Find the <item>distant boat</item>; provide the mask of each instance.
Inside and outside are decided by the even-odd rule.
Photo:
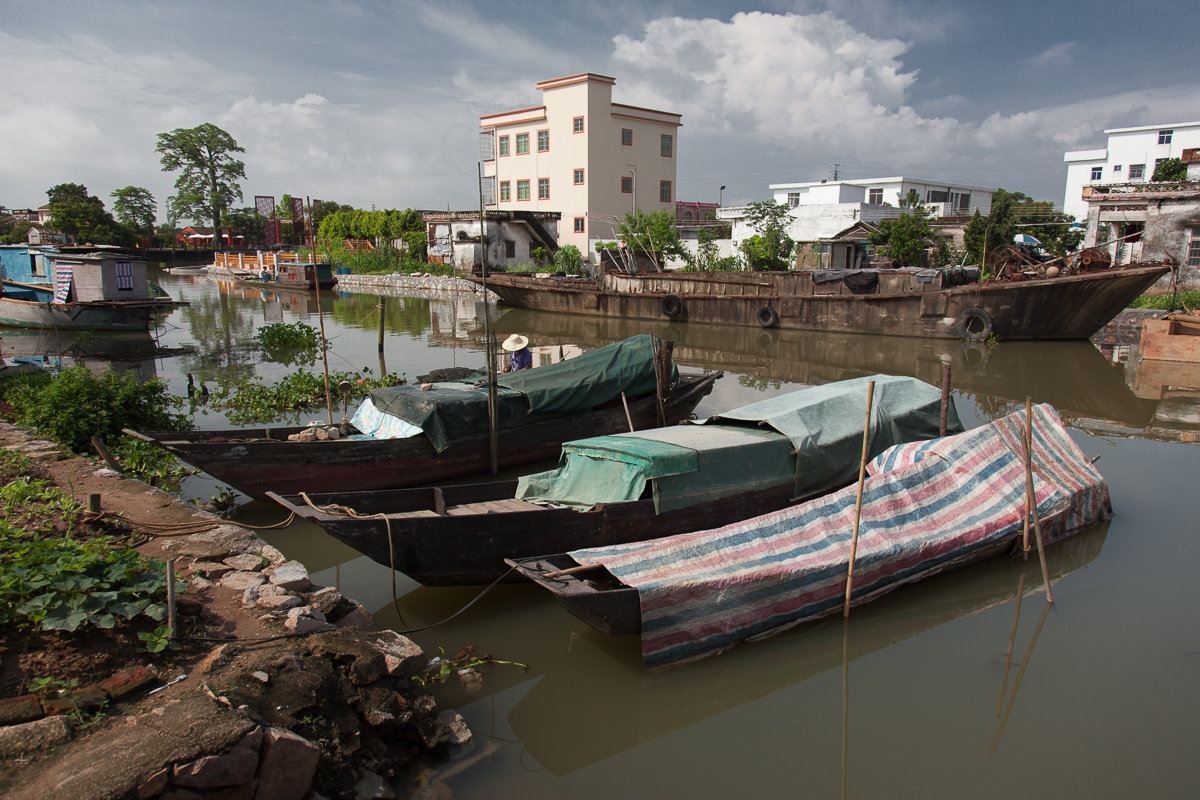
[[[280,289],[311,290],[315,288],[331,288],[336,282],[332,265],[326,262],[301,262],[295,252],[261,252],[253,254],[229,253],[218,252],[214,254],[214,263],[208,273],[214,276],[227,274],[237,282],[249,285]]]
[[[634,274],[607,272],[594,280],[575,277],[541,277],[502,273],[487,275],[487,287],[507,304],[521,308],[578,314],[756,326],[770,328],[845,332],[983,341],[994,335],[1002,340],[1087,339],[1172,268],[1163,264],[1142,264],[1060,274],[1019,273],[1003,281],[978,282],[978,270],[893,269],[699,273],[657,272]]]
[[[516,569],[556,595],[568,610],[597,629],[615,634],[641,634],[644,665],[654,667],[691,660],[840,611],[844,598],[858,487],[854,485],[806,503],[722,527],[667,538],[510,561]],[[901,586],[1020,546],[1025,505],[1024,414],[1019,412],[967,432],[927,442],[897,446],[875,459],[864,488],[851,603],[865,603]],[[1108,485],[1071,439],[1051,406],[1034,407],[1032,462],[1037,510],[1048,542],[1058,541],[1111,516]]]
[[[263,499],[269,492],[341,492],[395,488],[488,473],[490,457],[487,389],[473,380],[430,384],[428,389],[408,385],[376,389],[346,429],[349,435],[327,440],[297,441],[288,438],[306,431],[304,427],[192,431],[125,432],[155,444],[250,496]],[[615,433],[634,425],[645,428],[657,425],[657,401],[651,336],[640,335],[552,365],[499,375],[497,458],[500,468],[556,457],[563,441],[585,434]],[[723,373],[681,374],[668,391],[666,415],[670,425],[688,417]],[[354,426],[376,425],[379,439]],[[626,394],[629,412],[627,417],[621,394]],[[406,434],[396,438],[385,438],[395,432]]]
[[[487,583],[505,574],[504,559],[545,553],[552,548],[569,549],[627,542],[701,529],[782,508],[795,501],[848,483],[858,471],[868,379],[862,378],[800,390],[728,411],[701,424],[675,426],[565,442],[559,468],[513,481],[384,491],[271,495],[278,502],[379,563],[390,566],[425,585],[466,585]],[[876,402],[872,416],[871,454],[877,454],[893,444],[937,436],[939,429],[940,391],[911,377],[877,376]],[[950,430],[962,429],[955,413],[947,414]]]
[[[147,280],[146,262],[124,254],[105,251],[88,254],[45,254],[54,282],[37,284],[3,280],[0,296],[0,326],[62,330],[93,329],[147,331],[155,315],[187,303],[178,302],[163,294]]]

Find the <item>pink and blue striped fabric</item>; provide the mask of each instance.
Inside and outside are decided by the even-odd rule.
[[[839,610],[844,597],[857,493],[856,485],[807,503],[716,529],[643,542],[571,552],[580,564],[599,563],[640,593],[643,661],[648,668],[678,663],[717,653],[741,641],[758,639]],[[880,471],[865,481],[852,602],[865,603],[900,586],[1019,545],[1023,523],[1025,494],[1024,413],[1014,414],[968,432],[916,445],[900,445],[880,455],[875,466]],[[1044,533],[1051,542],[1107,518],[1111,511],[1107,484],[1069,437],[1052,407],[1041,405],[1034,408],[1033,474],[1035,495]]]

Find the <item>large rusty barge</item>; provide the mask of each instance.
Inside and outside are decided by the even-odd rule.
[[[830,271],[690,273],[659,272],[635,274],[607,272],[594,279],[489,273],[485,285],[510,306],[574,314],[744,325],[774,328],[978,340],[994,335],[1004,340],[1087,339],[1172,268],[1164,263],[1136,265],[1000,281],[953,284],[953,271],[905,269]]]

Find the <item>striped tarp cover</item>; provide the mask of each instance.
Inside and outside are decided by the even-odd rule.
[[[760,638],[839,610],[843,601],[858,486],[851,487],[800,505],[716,529],[645,542],[571,552],[579,563],[601,563],[625,583],[638,589],[641,604],[643,662],[652,668],[715,654],[740,641]],[[865,482],[852,603],[864,603],[902,585],[1009,548],[1021,538],[1025,495],[1024,414],[1019,412],[968,432],[927,443],[926,447],[897,446],[920,452],[921,460],[909,464],[912,454],[885,452],[877,461],[886,464],[894,455],[901,466],[872,476]],[[1035,496],[1043,528],[1050,540],[1061,538],[1108,517],[1110,510],[1107,484],[1067,434],[1051,406],[1034,407],[1033,471]]]

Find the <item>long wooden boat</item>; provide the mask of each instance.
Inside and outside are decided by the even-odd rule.
[[[466,585],[487,583],[506,574],[505,560],[558,549],[613,544],[711,527],[786,506],[789,502],[846,484],[856,473],[861,447],[868,378],[806,389],[730,411],[702,423],[586,439],[565,443],[559,468],[508,482],[417,488],[392,491],[298,494],[268,493],[279,503],[374,560],[427,585]],[[876,454],[898,442],[927,439],[938,434],[941,399],[938,389],[911,378],[878,375],[870,448]],[[952,405],[947,413],[950,430],[962,429]]]
[[[510,559],[510,565],[556,595],[566,608],[596,629],[612,633],[641,633],[644,665],[662,666],[711,655],[742,641],[763,637],[842,609],[859,487],[850,487],[797,506],[719,528],[657,540],[578,550],[532,559]],[[1020,546],[1025,508],[1024,413],[1017,413],[954,437],[894,447],[873,462],[863,493],[851,603],[862,604],[898,587]],[[1111,512],[1107,484],[1069,436],[1051,406],[1035,406],[1032,458],[1036,503],[1046,541],[1056,541],[1107,518]]]
[[[606,272],[595,280],[498,273],[487,275],[487,287],[505,303],[522,308],[578,314],[743,325],[772,328],[848,332],[954,339],[983,340],[993,335],[1003,340],[1056,339],[1087,339],[1171,269],[1166,264],[1142,264],[1028,279],[952,284],[952,272],[909,269],[887,270],[629,274]]]
[[[150,297],[134,299],[55,302],[55,288],[51,285],[24,284],[11,281],[2,281],[0,288],[0,325],[22,328],[59,330],[80,330],[95,329],[133,331],[147,331],[156,315],[182,305],[168,297]]]
[[[206,272],[214,276],[227,275],[237,282],[249,285],[277,289],[288,289],[305,291],[317,288],[332,288],[336,282],[332,265],[327,262],[303,262],[293,253],[259,253],[255,254],[215,253],[213,263]]]
[[[259,500],[271,491],[288,494],[306,491],[343,492],[398,488],[488,473],[490,460],[486,389],[466,384],[436,384],[428,392],[409,385],[374,391],[371,396],[381,406],[398,398],[407,404],[400,412],[423,432],[406,438],[372,438],[351,424],[345,424],[346,437],[298,442],[287,438],[307,430],[301,426],[197,431],[124,431],[131,435],[156,444],[190,464]],[[586,434],[616,433],[633,425],[642,429],[659,423],[649,336],[638,336],[550,366],[501,376],[501,414],[497,440],[497,461],[500,469],[558,456],[562,442]],[[724,373],[681,374],[671,387],[666,402],[666,419],[671,425],[687,418]],[[627,392],[628,416],[620,398]]]

